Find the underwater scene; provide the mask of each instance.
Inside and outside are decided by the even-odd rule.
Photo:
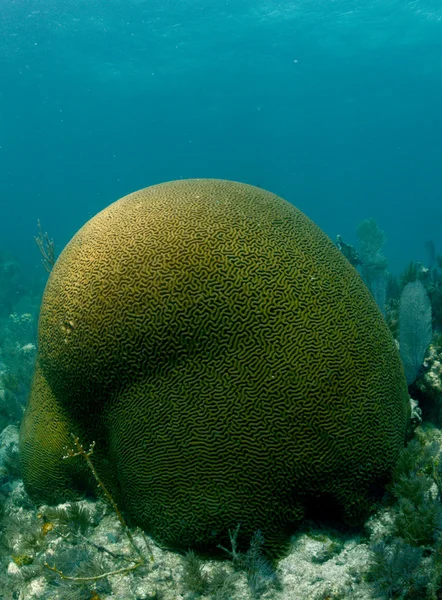
[[[434,0],[4,0],[0,6],[0,600],[438,600],[442,596],[442,4]]]

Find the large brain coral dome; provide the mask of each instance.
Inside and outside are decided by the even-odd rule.
[[[98,488],[82,457],[62,459],[76,434],[85,448],[95,440],[93,465],[123,511],[162,544],[175,549],[215,549],[218,543],[227,544],[229,530],[239,525],[244,544],[260,528],[270,551],[277,554],[311,502],[322,508],[334,504],[347,522],[356,522],[370,503],[373,489],[386,480],[404,443],[408,411],[407,386],[394,340],[359,275],[320,229],[292,205],[272,193],[244,184],[218,180],[186,180],[160,184],[129,195],[97,214],[73,238],[59,257],[47,283],[40,315],[38,356],[31,395],[21,429],[20,448],[25,488],[36,502],[57,503]]]

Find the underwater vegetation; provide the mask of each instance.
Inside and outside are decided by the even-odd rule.
[[[418,400],[426,419],[440,427],[442,423],[442,335],[438,333],[434,333],[432,342],[427,350],[424,362],[419,376],[411,387],[410,391],[414,398]]]
[[[237,539],[240,527],[240,523],[233,531],[229,531],[230,549],[220,547],[230,559],[234,570],[229,573],[222,564],[213,570],[210,577],[204,569],[204,562],[190,549],[183,557],[183,572],[181,581],[183,589],[196,598],[206,595],[215,600],[227,600],[235,594],[239,572],[245,573],[249,590],[252,598],[259,598],[266,592],[270,590],[283,590],[274,564],[264,555],[264,539],[262,534],[259,530],[252,536],[249,549],[245,552],[239,551],[237,547]]]
[[[400,296],[408,284],[419,281],[427,293],[431,305],[432,321],[432,328],[435,333],[442,333],[442,255],[435,255],[433,261],[430,256],[426,265],[419,262],[411,261],[401,274],[397,278],[390,275],[391,281],[391,294],[389,294],[389,310],[393,313],[399,302]],[[428,242],[427,245],[434,249],[435,246],[433,242]],[[397,324],[397,319],[394,319],[393,332]]]
[[[361,274],[378,302],[381,297],[381,309],[398,343],[414,407],[420,406],[414,413],[412,437],[400,455],[384,500],[389,506],[390,523],[382,537],[374,536],[370,544],[371,558],[365,580],[371,584],[375,597],[408,599],[428,598],[433,600],[442,596],[442,485],[441,434],[437,426],[441,426],[442,388],[442,353],[441,320],[442,258],[436,255],[434,242],[427,242],[427,265],[412,261],[398,278],[387,271],[387,262],[382,260],[381,245],[385,240],[374,221],[370,219],[358,228],[358,235],[367,238],[361,252],[345,245],[341,251],[352,259],[354,266],[361,269]],[[379,271],[385,272],[383,293],[372,286],[373,278]],[[342,240],[338,237],[337,246],[342,246]],[[373,263],[376,267],[370,272]]]
[[[366,576],[381,597],[410,599],[427,598],[433,600],[440,597],[442,590],[442,514],[441,494],[442,490],[441,438],[440,431],[429,425],[424,425],[417,428],[414,437],[400,455],[389,490],[395,501],[392,505],[392,525],[386,537],[371,544],[372,559]]]
[[[396,276],[388,271],[388,263],[382,251],[386,236],[374,219],[370,218],[360,223],[357,229],[359,244],[358,249],[345,243],[341,236],[337,236],[336,245],[351,264],[357,268],[385,318],[394,337],[399,342],[401,357],[408,385],[412,384],[421,373],[425,357],[433,337],[438,335],[441,331],[442,322],[440,318],[442,314],[442,256],[436,254],[435,244],[431,241],[426,243],[427,257],[427,265],[411,261],[400,275]]]
[[[408,386],[415,381],[419,373],[425,357],[428,348],[431,342],[433,333],[432,326],[432,314],[431,303],[423,284],[417,280],[407,284],[403,289],[400,297],[399,306],[399,335],[400,353],[404,368]]]

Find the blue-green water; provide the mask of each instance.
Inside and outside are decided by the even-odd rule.
[[[442,591],[442,475],[442,4],[440,0],[267,0],[0,0],[0,600],[111,600],[188,600],[205,597],[215,600],[291,600],[419,598],[441,597]],[[408,444],[396,480],[363,528],[350,532],[309,522],[293,534],[291,552],[270,572],[258,551],[242,555],[228,550],[229,564],[202,563],[204,594],[185,580],[192,560],[162,549],[137,531],[133,533],[146,563],[120,578],[121,554],[131,552],[116,512],[90,498],[56,509],[36,507],[24,491],[18,456],[19,426],[28,397],[37,353],[37,325],[41,294],[47,278],[35,240],[38,218],[55,241],[57,254],[90,217],[125,194],[159,182],[191,177],[232,179],[261,186],[291,201],[334,238],[359,246],[359,269],[401,350],[401,357],[411,373],[409,390],[413,412]],[[425,263],[401,279],[387,279],[387,270],[398,275],[411,260]],[[69,576],[87,575],[87,582],[64,580],[46,565],[48,561]],[[371,216],[376,221],[365,221],[366,236],[356,236],[357,225]],[[91,581],[92,573],[112,575]],[[360,377],[356,369],[342,375]]]
[[[63,0],[20,0],[0,3],[0,247],[13,251],[33,265],[40,261],[33,238],[38,217],[56,240],[58,251],[90,216],[124,194],[160,181],[190,177],[228,178],[260,185],[292,201],[334,238],[338,232],[353,243],[358,222],[372,215],[387,234],[386,254],[392,270],[399,270],[411,259],[421,259],[425,240],[433,238],[440,253],[442,246],[442,12],[440,1],[364,0],[266,0],[141,0],[131,1]]]

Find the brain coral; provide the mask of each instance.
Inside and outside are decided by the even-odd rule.
[[[30,399],[21,428],[20,449],[25,488],[36,502],[57,503],[98,488],[82,457],[63,460],[70,433],[78,435],[85,448],[95,440],[93,463],[123,511],[162,544],[177,549],[214,549],[218,543],[226,544],[227,530],[240,523],[243,544],[259,528],[263,530],[269,552],[278,554],[308,505],[336,507],[348,523],[357,521],[371,501],[374,488],[386,480],[404,443],[408,415],[408,394],[401,363],[393,339],[369,292],[354,269],[322,231],[299,210],[274,194],[245,184],[219,180],[185,180],[161,184],[133,193],[109,206],[84,225],[62,252],[48,280],[40,314],[38,357]]]

